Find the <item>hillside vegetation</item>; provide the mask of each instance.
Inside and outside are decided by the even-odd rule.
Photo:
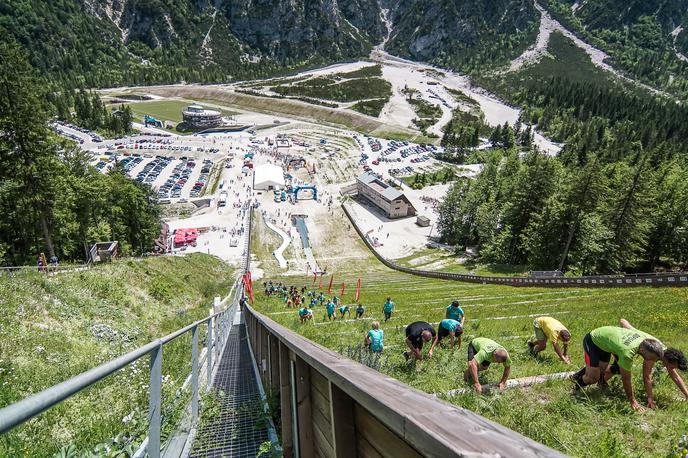
[[[0,406],[11,404],[207,316],[213,297],[227,295],[233,282],[233,269],[216,258],[201,253],[182,257],[163,257],[121,261],[80,272],[66,273],[51,277],[36,273],[0,279]],[[148,358],[143,358],[138,363],[119,372],[5,435],[0,436],[0,456],[48,457],[72,443],[81,452],[92,450],[99,444],[106,443],[113,449],[137,448],[146,433],[146,418],[148,398]],[[163,420],[165,436],[172,428],[186,399],[181,398],[174,402],[175,394],[190,371],[191,352],[190,336],[186,335],[163,348]]]
[[[325,306],[315,306],[313,323],[300,325],[296,309],[287,309],[281,299],[258,293],[255,300],[258,311],[309,339],[425,392],[437,394],[458,406],[475,412],[571,456],[626,457],[630,456],[667,457],[678,444],[688,425],[688,404],[662,368],[658,368],[653,377],[658,408],[642,415],[631,411],[618,377],[610,382],[610,388],[605,392],[593,386],[578,394],[572,393],[572,381],[555,380],[528,388],[476,395],[470,383],[463,382],[468,342],[475,337],[488,337],[505,346],[513,361],[511,378],[578,370],[584,363],[581,340],[585,334],[598,326],[616,325],[621,317],[672,346],[685,349],[688,344],[688,321],[685,316],[686,290],[679,288],[581,289],[522,288],[454,282],[416,277],[385,269],[374,259],[369,259],[367,267],[335,271],[336,280],[353,286],[361,276],[361,302],[367,307],[364,320],[354,320],[354,305],[351,316],[331,322],[324,319]],[[436,324],[444,317],[446,308],[453,299],[459,299],[466,314],[464,340],[460,349],[451,350],[447,338],[435,351],[433,357],[414,365],[405,362],[402,353],[406,349],[404,330],[406,325],[421,319]],[[533,316],[549,314],[566,325],[573,335],[569,351],[573,364],[568,366],[558,359],[550,346],[536,358],[529,355],[526,342],[533,334]],[[361,344],[374,319],[380,321],[384,334],[385,350],[380,357],[370,354]],[[636,359],[633,383],[639,402],[645,403],[640,364]],[[395,312],[390,321],[383,322],[382,305],[389,294],[396,303]],[[498,366],[481,373],[482,383],[497,382],[503,370]],[[292,276],[273,278],[289,285],[312,287],[311,282]],[[443,394],[458,388],[466,388],[468,393],[450,397]],[[354,287],[342,299],[342,304],[353,304]],[[327,296],[327,279],[324,289]]]

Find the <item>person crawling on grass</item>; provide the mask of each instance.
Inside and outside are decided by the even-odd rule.
[[[349,319],[350,317],[350,306],[348,305],[341,305],[339,308],[340,316],[342,320],[345,318],[345,314],[348,314]]]
[[[307,322],[313,318],[313,314],[312,310],[310,310],[308,305],[305,305],[303,308],[299,309],[298,313],[300,318],[301,323]]]
[[[535,356],[540,352],[546,349],[547,340],[549,339],[555,352],[562,361],[567,364],[571,363],[570,359],[567,354],[569,341],[570,341],[571,335],[567,328],[561,322],[551,317],[544,316],[535,318],[533,325],[536,340],[527,342],[531,355]],[[563,350],[558,345],[560,340]]]
[[[335,304],[330,300],[329,299],[326,303],[326,310],[325,319],[330,320],[334,319],[336,320],[335,308]]]
[[[390,319],[394,309],[395,305],[395,304],[391,299],[391,297],[387,297],[387,298],[383,306],[383,312],[385,320],[386,322]]]
[[[459,321],[463,328],[465,316],[462,308],[461,308],[458,300],[454,300],[447,308],[446,311],[445,318],[448,319]]]
[[[413,360],[422,360],[422,350],[424,342],[433,341],[428,352],[428,358],[432,358],[434,349],[438,342],[438,337],[433,326],[425,321],[418,321],[408,325],[405,330],[406,336],[406,344],[410,351],[407,351],[403,353],[406,360],[412,359]]]
[[[463,328],[462,323],[456,320],[452,319],[445,319],[440,322],[438,333],[438,342],[442,340],[443,338],[448,336],[450,337],[451,347],[452,351],[454,349],[457,342],[458,344],[456,348],[460,349],[462,340]]]
[[[655,363],[664,358],[664,348],[661,342],[651,335],[631,327],[604,326],[593,330],[584,336],[583,343],[586,366],[571,376],[577,389],[596,383],[603,389],[606,385],[605,376],[612,354],[618,358],[618,364],[624,390],[632,408],[637,411],[643,412],[645,408],[640,405],[635,398],[632,385],[631,374],[634,357],[640,355],[643,359],[643,380],[648,399],[647,405],[651,408],[655,407],[652,388],[651,372]]]
[[[474,387],[477,392],[482,392],[482,386],[479,380],[479,371],[487,370],[492,362],[504,365],[502,377],[497,386],[501,389],[505,388],[510,373],[512,361],[506,349],[494,341],[490,339],[482,337],[476,337],[468,344],[468,367],[464,374],[464,380],[468,381],[472,379]]]
[[[382,353],[384,347],[383,343],[384,333],[383,331],[379,329],[380,325],[379,321],[375,321],[371,323],[372,329],[368,332],[364,339],[364,342],[371,352]]]
[[[357,320],[363,318],[364,312],[365,314],[365,309],[363,305],[359,303],[356,309],[356,317],[355,317]]]
[[[680,350],[673,348],[668,348],[662,344],[664,351],[663,356],[661,360],[669,375],[672,380],[688,401],[688,388],[678,372],[677,369],[685,372],[688,368],[688,361],[685,356]],[[619,357],[613,355],[614,359],[612,364],[608,365],[604,375],[605,383],[615,375],[620,373]],[[622,318],[619,323],[622,328],[631,329],[635,329],[627,320]],[[651,397],[651,394],[648,394],[648,404]]]

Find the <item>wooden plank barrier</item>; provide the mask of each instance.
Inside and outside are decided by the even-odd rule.
[[[448,403],[340,355],[301,336],[246,306],[243,312],[256,362],[265,360],[270,369],[260,371],[265,386],[274,388],[280,399],[281,439],[285,458],[335,457],[339,458],[362,457],[560,457],[564,455],[470,411]]]

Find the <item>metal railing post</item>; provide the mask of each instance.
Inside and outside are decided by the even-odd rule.
[[[210,390],[211,386],[212,377],[213,357],[213,329],[212,325],[213,319],[212,317],[207,324],[207,389]]]
[[[160,452],[161,409],[162,361],[162,343],[159,343],[158,347],[150,352],[150,376],[149,399],[149,428],[148,435],[149,439],[148,446],[148,455],[152,458],[160,458]]]
[[[192,424],[196,423],[198,418],[199,402],[199,391],[198,387],[199,369],[198,340],[198,326],[194,326],[192,329],[192,369],[191,378],[192,400]]]

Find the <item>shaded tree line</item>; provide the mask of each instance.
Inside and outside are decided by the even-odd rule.
[[[0,247],[0,263],[14,265],[33,263],[40,252],[45,252],[47,256],[56,255],[61,259],[85,260],[89,244],[104,240],[119,240],[125,253],[140,253],[148,250],[159,233],[159,208],[150,188],[129,179],[119,166],[106,175],[101,174],[88,164],[88,157],[70,143],[54,135],[48,126],[51,108],[45,82],[37,78],[24,53],[18,46],[4,43],[0,45],[0,170]]]
[[[627,159],[606,163],[593,154],[584,166],[571,165],[533,150],[520,160],[515,150],[493,154],[484,165],[484,170],[476,179],[456,182],[441,205],[439,223],[443,240],[461,247],[479,246],[481,258],[486,262],[527,265],[544,270],[563,269],[585,274],[648,270],[664,267],[685,267],[688,260],[688,159],[681,156],[653,167],[650,156],[635,142],[635,149]]]

